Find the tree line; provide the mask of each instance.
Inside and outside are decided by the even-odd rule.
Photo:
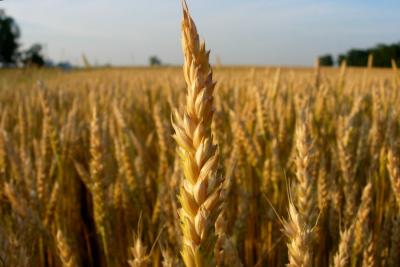
[[[369,63],[374,67],[391,67],[392,63],[392,59],[397,65],[400,65],[400,42],[397,43],[389,44],[379,44],[371,48],[364,49],[360,49],[354,48],[349,50],[345,53],[338,55],[336,61],[334,59],[332,55],[330,54],[323,55],[319,57],[319,64],[322,66],[334,66],[335,64],[339,65],[345,60],[348,66],[367,66],[369,58],[374,59]]]

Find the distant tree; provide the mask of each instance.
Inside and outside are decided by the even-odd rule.
[[[368,57],[371,51],[367,50],[355,49],[351,49],[347,54],[346,59],[349,66],[367,66],[368,62]]]
[[[400,61],[400,43],[396,44],[387,45],[383,44],[378,44],[371,52],[373,56],[374,60],[374,66],[379,67],[390,67],[391,65],[391,61],[392,59],[396,61],[398,64]]]
[[[40,67],[44,66],[45,62],[44,57],[42,54],[42,45],[38,44],[34,44],[27,50],[22,53],[22,60],[25,66],[35,66]]]
[[[338,64],[340,65],[343,60],[347,60],[347,65],[352,66],[368,66],[368,59],[371,54],[373,59],[372,66],[379,67],[391,67],[391,61],[393,60],[396,64],[400,64],[400,43],[388,44],[390,45],[383,44],[379,44],[374,47],[366,49],[350,49],[347,53],[338,55]]]
[[[6,15],[5,11],[0,9],[0,65],[12,65],[17,63],[18,57],[18,46],[19,48],[18,40],[20,36],[20,32],[19,28],[14,19]]]
[[[55,66],[65,71],[69,71],[69,70],[73,69],[73,67],[71,63],[67,61],[62,61],[64,62],[60,62]]]
[[[320,66],[332,66],[334,65],[334,61],[332,55],[328,54],[324,55],[323,55],[318,58]]]
[[[162,65],[162,63],[160,59],[156,56],[152,56],[149,58],[149,62],[150,66],[158,66]]]

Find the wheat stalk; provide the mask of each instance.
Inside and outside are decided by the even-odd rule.
[[[211,123],[214,111],[213,104],[213,93],[215,85],[212,76],[212,71],[209,61],[209,52],[206,51],[204,42],[200,43],[196,27],[190,15],[186,2],[183,2],[182,43],[184,58],[184,74],[187,86],[186,110],[182,116],[175,110],[173,126],[175,130],[174,138],[178,145],[178,154],[180,158],[185,179],[180,191],[179,198],[182,207],[179,212],[183,235],[181,255],[186,266],[191,267],[212,266],[213,258],[213,249],[215,241],[215,234],[214,225],[219,212],[221,184],[221,180],[217,173],[218,159],[217,148],[213,143],[213,138],[211,134]]]

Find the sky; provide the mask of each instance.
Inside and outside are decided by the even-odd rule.
[[[318,55],[330,53],[335,56],[352,48],[366,48],[381,43],[400,42],[400,0],[188,0],[189,8],[198,28],[201,38],[206,40],[206,45],[211,51],[211,61],[214,62],[218,56],[223,64],[242,65],[312,65]],[[180,41],[180,22],[182,13],[179,0],[2,0],[0,4],[0,8],[15,19],[20,27],[22,34],[20,41],[24,49],[34,43],[44,44],[46,56],[56,61],[69,61],[74,64],[82,65],[82,53],[92,64],[133,65],[146,65],[150,56],[156,55],[166,64],[181,64],[183,60]]]

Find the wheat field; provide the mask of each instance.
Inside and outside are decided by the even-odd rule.
[[[292,267],[329,266],[339,267],[400,266],[400,74],[394,64],[392,69],[350,68],[344,64],[338,68],[209,67],[207,49],[199,42],[196,28],[184,6],[183,35],[184,67],[88,69],[65,72],[54,70],[0,70],[0,266],[24,267],[89,266],[111,267],[178,266],[288,266]]]

